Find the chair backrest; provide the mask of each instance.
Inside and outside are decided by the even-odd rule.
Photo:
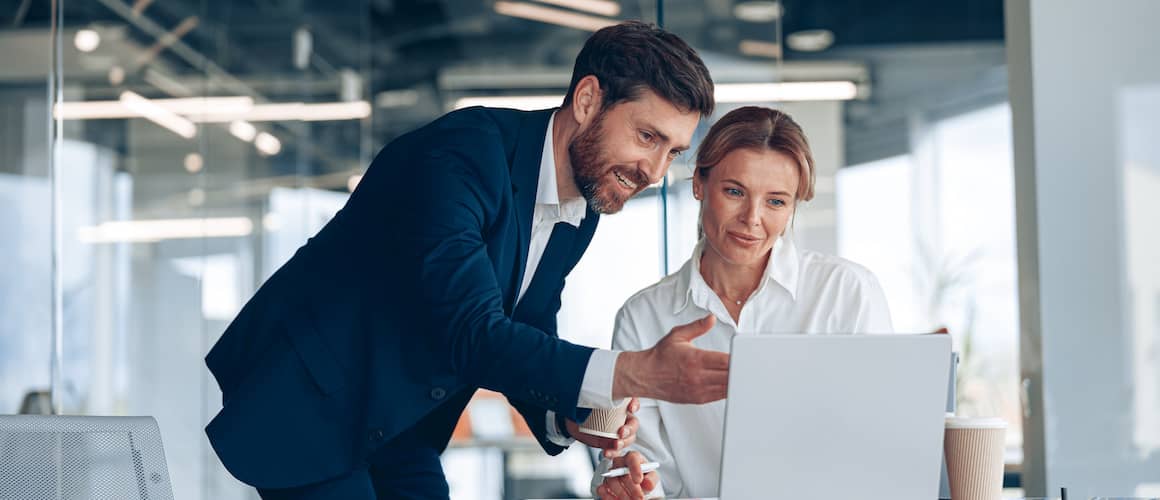
[[[40,415],[0,415],[0,498],[69,500],[74,499],[127,499],[172,500],[172,488],[157,424],[153,417],[44,416]]]

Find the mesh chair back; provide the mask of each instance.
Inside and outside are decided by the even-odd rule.
[[[157,424],[152,417],[127,417],[0,415],[0,499],[70,500],[75,499],[111,499],[172,500],[172,489]]]

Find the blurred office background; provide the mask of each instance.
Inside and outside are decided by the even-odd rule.
[[[340,208],[380,146],[451,109],[477,104],[534,109],[558,105],[568,83],[574,57],[591,31],[625,18],[661,24],[697,47],[718,85],[718,116],[739,105],[760,104],[784,108],[803,124],[818,160],[817,198],[799,209],[792,233],[800,245],[855,260],[878,274],[900,333],[950,329],[959,352],[958,413],[1002,417],[1008,422],[1008,483],[1034,492],[1080,485],[1092,494],[1160,494],[1160,242],[1152,229],[1160,197],[1160,65],[1154,57],[1160,41],[1144,20],[1160,18],[1156,3],[1122,0],[1103,5],[1081,2],[870,0],[340,0],[3,0],[0,11],[0,413],[49,410],[73,414],[155,416],[160,424],[174,488],[179,499],[257,498],[222,469],[201,431],[221,401],[201,358],[253,291]],[[691,152],[675,163],[667,179],[631,201],[621,214],[604,218],[591,247],[569,280],[559,321],[564,338],[606,348],[615,312],[629,295],[682,266],[695,242],[697,206],[691,195]],[[544,456],[498,395],[481,393],[466,412],[444,459],[454,499],[586,495],[592,464],[578,445],[557,459]],[[1044,86],[1067,80],[1085,92],[1048,92]]]

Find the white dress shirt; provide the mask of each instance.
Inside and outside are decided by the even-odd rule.
[[[734,335],[891,333],[893,329],[886,299],[875,276],[864,267],[840,258],[795,248],[791,238],[783,236],[775,243],[761,283],[741,309],[738,323],[734,321],[719,298],[701,276],[699,265],[705,241],[698,243],[692,257],[680,270],[629,298],[617,314],[612,349],[628,351],[651,348],[674,327],[691,322],[712,313],[718,321],[710,331],[693,341],[697,347],[726,352]],[[681,497],[716,497],[718,493],[725,401],[701,405],[682,405],[642,398],[636,444],[630,447],[642,453],[647,460],[659,462],[660,485],[651,493]],[[600,474],[609,468],[610,462],[605,458],[598,467],[592,483],[593,494],[602,481]],[[790,381],[769,381],[773,383],[794,383]]]
[[[548,244],[552,232],[556,224],[562,222],[578,227],[585,217],[587,202],[581,197],[561,201],[559,196],[557,168],[554,158],[552,134],[555,112],[549,120],[541,161],[527,260],[521,285],[517,298],[517,304],[523,297],[536,271]],[[585,372],[579,396],[578,406],[586,408],[612,408],[616,402],[612,400],[612,382],[618,353],[607,350],[597,349],[591,356]],[[547,410],[547,436],[550,441],[560,446],[568,447],[574,441],[564,436],[557,426],[554,412]]]

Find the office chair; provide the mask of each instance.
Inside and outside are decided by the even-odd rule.
[[[39,500],[110,499],[173,500],[172,490],[157,423],[152,417],[46,416],[37,415],[0,415],[0,499],[14,498]]]

